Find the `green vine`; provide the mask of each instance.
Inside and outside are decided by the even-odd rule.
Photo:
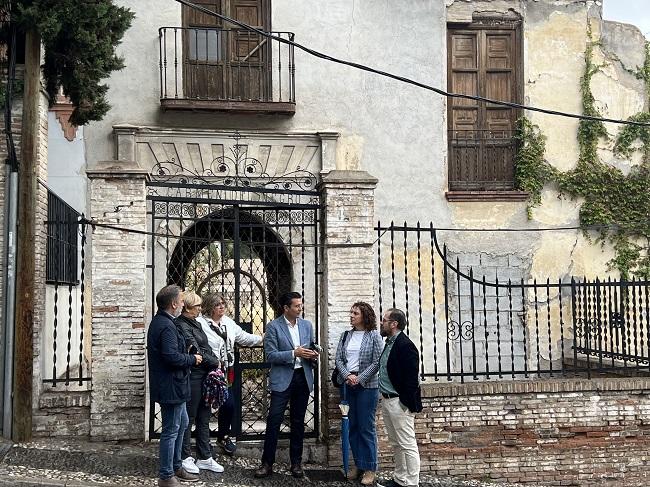
[[[515,159],[515,169],[514,174],[515,184],[517,188],[529,194],[527,211],[529,219],[532,219],[532,209],[541,204],[541,193],[544,186],[555,179],[558,173],[557,169],[546,162],[544,158],[546,146],[546,138],[541,132],[538,126],[533,124],[527,117],[522,117],[517,120],[514,137],[517,142],[518,148]]]
[[[541,190],[546,183],[553,181],[557,183],[561,193],[584,200],[580,209],[579,218],[581,226],[600,226],[597,239],[602,245],[609,241],[616,255],[608,263],[609,268],[618,270],[622,278],[627,279],[633,275],[643,279],[650,279],[650,131],[647,127],[627,126],[618,133],[613,151],[619,156],[630,157],[634,150],[633,143],[639,139],[644,156],[641,164],[632,168],[627,175],[617,168],[603,163],[598,157],[597,148],[600,140],[609,137],[602,122],[581,120],[578,131],[579,159],[575,169],[563,173],[549,166],[544,159],[544,137],[537,127],[522,119],[518,126],[519,141],[524,154],[516,160],[515,176],[518,188],[529,192],[529,216],[531,207],[539,205]],[[596,106],[591,87],[591,80],[601,67],[593,63],[593,48],[598,44],[592,41],[590,28],[588,30],[589,39],[585,52],[585,70],[580,82],[580,87],[584,114],[599,117],[600,113]],[[647,93],[650,93],[650,50],[646,44],[644,66],[638,70],[637,76],[645,81]],[[650,113],[642,112],[629,119],[650,123]]]

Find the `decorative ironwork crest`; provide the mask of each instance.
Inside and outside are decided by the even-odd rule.
[[[232,137],[236,142],[228,151],[224,150],[224,155],[216,157],[207,165],[202,165],[201,169],[184,166],[182,162],[173,157],[165,161],[155,163],[150,174],[152,182],[165,183],[220,185],[235,189],[262,188],[273,189],[285,191],[300,190],[310,191],[315,189],[317,180],[315,175],[299,166],[294,170],[283,174],[275,175],[269,174],[263,164],[257,159],[248,155],[248,145],[239,143],[242,138],[240,132],[235,132]]]

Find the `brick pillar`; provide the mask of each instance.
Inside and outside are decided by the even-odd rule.
[[[339,338],[343,331],[349,328],[349,311],[351,304],[359,300],[374,304],[374,271],[375,255],[373,246],[374,238],[374,190],[378,180],[364,171],[333,170],[323,176],[321,186],[325,209],[324,220],[324,280],[322,302],[322,316],[323,330],[326,334],[322,339],[328,346],[328,357],[329,367],[324,373],[323,395],[325,408],[322,432],[329,440],[328,463],[333,466],[341,464],[340,435],[339,393],[334,389],[329,380],[334,366],[334,358]]]
[[[95,440],[142,439],[144,435],[145,387],[145,322],[146,244],[145,235],[104,228],[95,227],[92,232],[91,244],[92,312],[92,384],[90,418],[90,436]],[[94,168],[87,171],[90,182],[90,210],[92,218],[98,222],[141,231],[146,230],[146,197],[145,186],[146,172],[132,162],[112,161],[100,163]]]

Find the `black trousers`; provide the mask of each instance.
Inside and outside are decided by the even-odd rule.
[[[182,458],[184,459],[191,456],[191,449],[190,440],[192,425],[196,423],[196,439],[197,459],[206,459],[211,458],[212,453],[209,441],[210,437],[209,423],[211,416],[211,408],[204,403],[202,396],[202,384],[204,376],[192,377],[190,381],[191,393],[191,399],[187,404],[187,411],[189,419],[189,424],[184,434],[183,439]]]
[[[302,460],[304,435],[305,427],[304,423],[310,392],[302,366],[300,369],[295,369],[290,385],[285,391],[279,392],[272,391],[270,406],[268,413],[262,463],[270,465],[274,464],[280,428],[288,404],[290,407],[290,459],[291,465],[301,464]]]
[[[219,440],[221,440],[225,437],[231,435],[231,430],[235,409],[234,396],[232,387],[229,387],[229,393],[228,398],[225,403],[220,406],[218,410],[218,430],[216,435]]]

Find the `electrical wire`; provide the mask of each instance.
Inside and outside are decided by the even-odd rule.
[[[448,92],[436,87],[401,76],[358,63],[337,58],[295,42],[262,30],[245,23],[226,16],[185,0],[174,0],[177,2],[206,14],[220,19],[226,22],[231,23],[249,31],[254,32],[262,36],[299,49],[315,57],[328,61],[351,67],[395,80],[421,88],[449,98],[456,98],[484,102],[507,107],[527,110],[557,116],[587,121],[600,122],[646,127],[650,127],[650,123],[631,120],[624,120],[583,115],[537,107],[479,96]]]

